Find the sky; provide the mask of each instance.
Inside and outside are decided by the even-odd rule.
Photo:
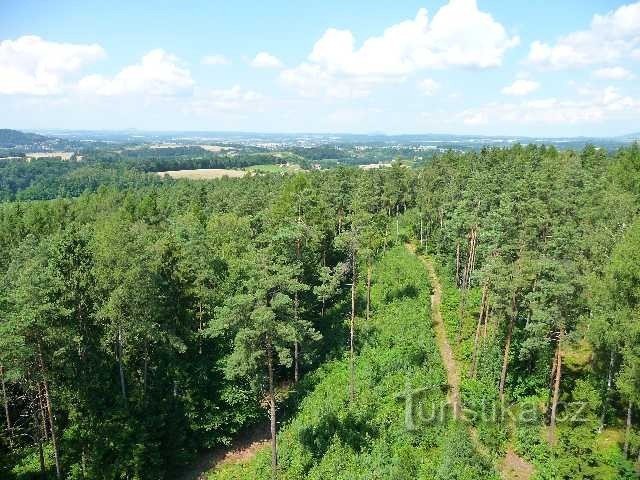
[[[611,136],[640,131],[640,1],[633,3],[605,0],[512,1],[502,0],[414,0],[232,1],[83,1],[0,0],[0,127],[24,129],[110,129],[349,133],[434,133],[542,136]]]

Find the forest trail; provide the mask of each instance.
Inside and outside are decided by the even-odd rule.
[[[247,431],[234,440],[230,446],[217,448],[203,453],[199,458],[196,464],[181,476],[179,480],[205,480],[211,471],[224,465],[234,463],[244,463],[249,461],[264,447],[268,446],[270,435],[269,430],[266,425],[261,425],[251,430]]]
[[[452,407],[454,418],[458,420],[462,418],[462,407],[460,397],[460,375],[446,333],[440,309],[442,294],[442,288],[432,260],[421,255],[419,257],[426,267],[430,278],[433,292],[431,296],[431,305],[433,326],[436,334],[436,339],[443,364],[445,368],[449,390],[449,401]],[[415,254],[415,246],[411,244],[407,244],[408,249]]]
[[[454,418],[458,420],[465,420],[460,395],[460,374],[446,332],[440,308],[442,297],[442,287],[432,259],[416,253],[414,244],[406,244],[407,249],[418,256],[425,266],[429,275],[433,291],[431,298],[432,321],[436,335],[436,340],[447,377],[449,388],[449,401],[452,406]],[[512,448],[509,448],[499,466],[501,477],[505,480],[529,480],[533,474],[533,466],[514,452]],[[485,457],[490,456],[479,438],[477,430],[469,424],[468,428],[471,440],[478,452]]]

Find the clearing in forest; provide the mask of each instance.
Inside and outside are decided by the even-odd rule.
[[[455,361],[453,356],[453,352],[449,343],[445,329],[440,309],[442,294],[442,288],[435,270],[433,263],[430,259],[420,256],[427,269],[430,278],[433,291],[431,297],[432,320],[438,346],[444,367],[446,371],[449,388],[449,400],[452,405],[454,418],[461,419],[462,413],[462,407],[460,399],[460,375]],[[408,248],[415,253],[415,247],[408,244]]]
[[[433,292],[431,298],[432,320],[438,346],[446,372],[449,389],[449,401],[452,406],[454,418],[465,420],[460,395],[460,375],[446,332],[440,309],[442,298],[442,288],[433,262],[429,257],[419,256],[427,269],[431,282]],[[502,478],[506,480],[528,480],[533,474],[533,466],[515,453],[510,447],[499,466]],[[477,450],[486,455],[486,449],[480,442],[477,433],[473,427],[469,425],[470,436]],[[415,253],[415,245],[407,244],[409,250]]]

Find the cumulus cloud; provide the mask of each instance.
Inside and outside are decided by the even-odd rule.
[[[160,49],[154,49],[143,56],[139,63],[125,67],[113,77],[105,77],[101,75],[90,75],[83,78],[78,82],[78,87],[81,92],[98,94],[104,96],[110,96],[132,94],[142,94],[156,96],[169,96],[179,94],[189,90],[194,84],[190,71],[180,65],[178,58]]]
[[[629,80],[635,77],[630,71],[622,67],[607,67],[599,69],[594,72],[594,75],[599,78],[610,80]]]
[[[601,63],[609,63],[617,61],[629,54],[633,56],[640,51],[640,2],[635,2],[618,8],[603,15],[594,15],[588,29],[574,32],[560,38],[553,44],[535,40],[531,45],[528,57],[529,62],[543,67],[556,69],[581,67]]]
[[[437,82],[430,78],[426,78],[418,82],[418,88],[423,95],[430,96],[434,95],[436,93],[440,86]]]
[[[533,124],[543,125],[554,124],[580,124],[598,122],[617,118],[636,117],[640,111],[640,100],[624,95],[616,88],[610,86],[604,89],[587,93],[578,99],[559,99],[554,97],[510,103],[491,103],[481,107],[462,111],[456,116],[466,124],[478,124],[481,119],[483,123]]]
[[[201,58],[201,64],[206,65],[226,65],[230,63],[229,59],[225,56],[221,54],[213,54],[211,55],[207,55]]]
[[[280,75],[280,78],[283,83],[297,90],[299,94],[305,97],[314,97],[323,95],[331,98],[340,99],[359,98],[368,96],[375,85],[383,81],[381,78],[363,77],[357,78],[339,77],[328,72],[318,65],[305,62],[292,69],[283,70]]]
[[[511,85],[504,87],[501,91],[504,95],[513,96],[525,96],[537,90],[540,86],[539,82],[523,78],[515,80]]]
[[[488,118],[486,113],[481,111],[464,111],[461,115],[463,123],[466,125],[475,126],[480,125],[484,125],[488,124]]]
[[[261,108],[265,98],[261,93],[251,90],[244,89],[237,84],[227,89],[215,89],[199,92],[194,97],[191,103],[191,109],[197,113],[218,112],[237,112],[249,110],[254,111]]]
[[[251,60],[250,65],[256,68],[281,68],[283,65],[281,61],[276,57],[267,52],[263,51],[264,52],[260,52]]]
[[[450,0],[448,4],[440,8],[431,19],[424,8],[420,9],[414,19],[404,21],[389,27],[380,35],[366,39],[360,47],[356,47],[356,41],[352,31],[329,28],[315,44],[306,61],[295,68],[282,71],[281,79],[304,93],[312,89],[307,83],[318,84],[317,79],[309,75],[310,72],[319,73],[332,84],[340,84],[339,90],[352,90],[362,93],[368,89],[362,85],[371,85],[385,81],[400,79],[409,74],[425,69],[460,67],[489,68],[501,65],[505,52],[519,43],[519,38],[508,34],[503,26],[489,14],[478,9],[476,0]]]
[[[5,40],[0,43],[0,94],[50,95],[62,93],[66,87],[68,78],[86,65],[105,56],[103,48],[97,44],[82,44],[62,43],[47,41],[37,36],[21,36],[14,40]]]

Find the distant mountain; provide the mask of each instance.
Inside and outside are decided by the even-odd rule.
[[[0,129],[0,148],[11,148],[25,146],[30,146],[42,144],[50,141],[50,138],[42,135],[31,133],[27,133],[10,129]]]
[[[616,137],[621,140],[627,142],[640,140],[640,132],[635,132],[627,134]]]

